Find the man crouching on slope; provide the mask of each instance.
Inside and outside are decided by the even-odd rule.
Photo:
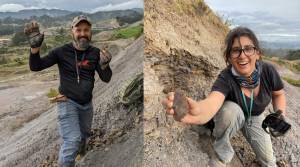
[[[40,57],[39,51],[44,38],[44,34],[40,33],[38,23],[33,20],[30,24],[26,24],[24,31],[28,37],[31,49],[30,50],[29,66],[32,71],[41,71],[57,63],[60,76],[59,95],[54,99],[57,103],[58,120],[59,132],[63,140],[59,154],[59,166],[64,167],[70,167],[74,166],[78,151],[85,147],[86,141],[90,134],[93,115],[92,94],[95,79],[94,76],[96,70],[101,80],[105,82],[109,82],[112,76],[112,72],[109,63],[111,59],[111,54],[105,50],[101,50],[95,47],[90,45],[92,35],[91,28],[91,21],[85,16],[81,15],[74,18],[71,29],[73,41],[60,47],[56,48],[48,53],[45,57]]]

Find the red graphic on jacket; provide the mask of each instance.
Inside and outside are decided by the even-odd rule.
[[[89,60],[84,60],[79,62],[78,61],[77,66],[82,67],[90,67],[90,66],[89,62],[90,64]]]

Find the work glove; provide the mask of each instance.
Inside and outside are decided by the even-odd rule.
[[[106,68],[110,62],[112,58],[112,56],[110,52],[105,49],[101,49],[100,52],[100,65],[102,69]]]
[[[281,110],[277,110],[275,113],[272,113],[267,116],[262,123],[262,127],[266,132],[270,134],[274,137],[278,137],[284,135],[291,127],[291,125],[285,121],[284,117]]]
[[[39,26],[37,22],[35,21],[31,21],[30,23],[26,23],[24,28],[24,32],[27,37],[31,48],[39,48],[41,46],[44,39],[44,34],[39,32]]]

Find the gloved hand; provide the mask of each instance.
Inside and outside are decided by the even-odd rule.
[[[43,33],[41,34],[39,30],[39,26],[37,22],[35,21],[31,21],[30,23],[26,23],[25,25],[24,32],[27,37],[31,48],[39,48],[41,46],[44,39],[44,35]]]
[[[272,136],[276,137],[284,135],[291,127],[291,125],[285,121],[284,117],[281,110],[279,110],[274,113],[269,114],[264,120],[262,124],[262,127],[266,132],[271,134]]]
[[[102,69],[105,69],[108,65],[110,62],[112,58],[112,55],[105,49],[100,49],[100,65]]]

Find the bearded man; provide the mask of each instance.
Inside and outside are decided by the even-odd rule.
[[[71,32],[73,41],[60,47],[58,47],[52,50],[45,56],[41,58],[39,52],[44,38],[44,34],[40,33],[38,23],[34,21],[25,25],[24,33],[27,35],[30,46],[29,66],[32,71],[40,71],[56,64],[58,65],[60,79],[59,90],[59,95],[52,99],[57,103],[58,125],[60,135],[63,141],[60,148],[59,155],[59,166],[64,167],[71,167],[75,165],[75,159],[78,153],[83,153],[87,142],[87,140],[91,133],[91,127],[93,116],[92,91],[93,91],[95,79],[94,76],[96,70],[99,75],[100,79],[105,82],[109,82],[112,75],[112,71],[109,65],[112,57],[110,53],[105,50],[101,50],[95,47],[90,44],[92,35],[91,27],[92,25],[88,17],[81,15],[74,18],[71,25]]]

